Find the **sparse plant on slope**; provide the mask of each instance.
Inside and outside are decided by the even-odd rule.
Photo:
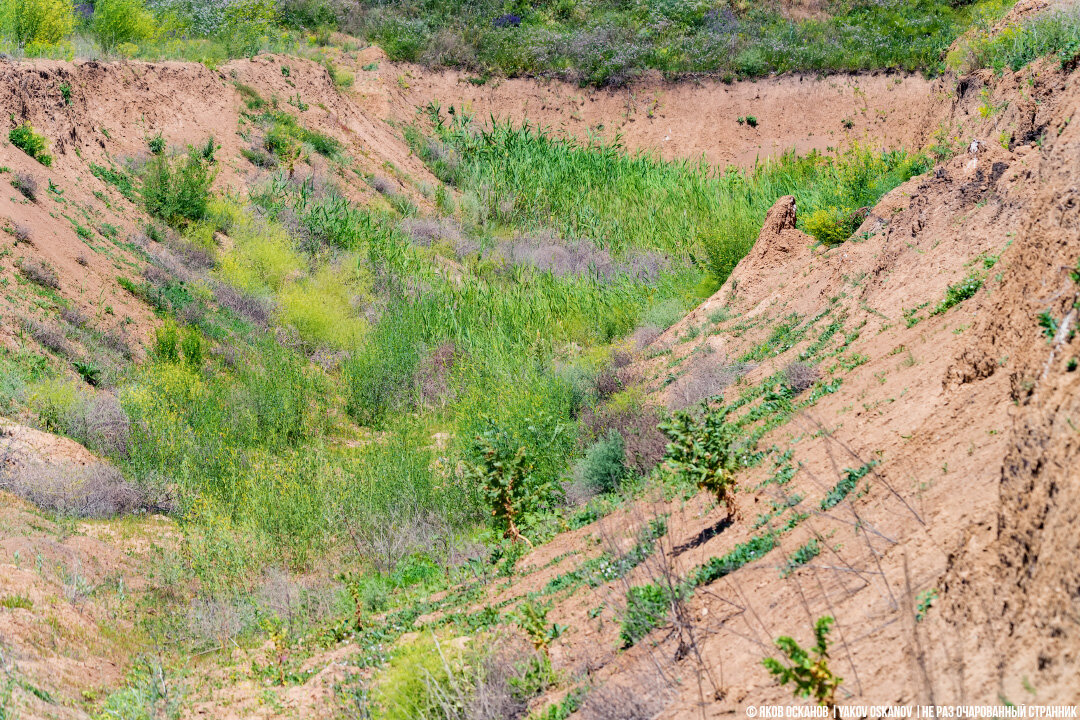
[[[46,151],[46,139],[41,135],[35,132],[32,126],[27,122],[9,130],[8,138],[11,143],[46,167],[51,166],[53,158]]]
[[[671,605],[669,591],[654,582],[644,585],[630,587],[627,593],[626,608],[620,631],[620,638],[624,647],[630,647],[659,625],[668,614]]]
[[[35,178],[30,173],[17,173],[11,182],[12,186],[16,189],[26,198],[32,202],[36,202],[38,189],[38,184]]]
[[[625,444],[622,436],[616,429],[610,429],[607,434],[589,447],[575,469],[581,480],[589,489],[602,493],[616,490],[628,471],[625,464]]]
[[[535,649],[547,656],[549,652],[550,645],[566,631],[567,627],[556,623],[548,624],[547,615],[551,608],[551,604],[543,604],[530,600],[526,600],[521,603],[513,614],[514,621],[526,634]]]
[[[984,285],[984,279],[978,274],[973,273],[963,280],[947,287],[944,297],[929,315],[937,315],[944,312],[974,295]]]
[[[832,709],[835,705],[835,695],[843,678],[836,676],[828,666],[828,632],[835,619],[830,616],[823,616],[817,620],[814,626],[815,644],[809,651],[800,646],[794,639],[788,636],[782,636],[776,639],[775,644],[786,656],[788,665],[773,657],[763,658],[762,663],[771,674],[776,677],[782,685],[793,684],[793,693],[799,697],[812,697],[818,704]]]
[[[714,495],[719,503],[726,507],[729,519],[737,516],[738,510],[735,495],[735,473],[742,465],[737,447],[738,429],[727,421],[728,409],[723,406],[713,409],[706,403],[704,415],[700,419],[691,413],[683,411],[676,413],[671,420],[661,423],[660,427],[670,440],[667,448],[666,465],[674,473],[682,479]]]

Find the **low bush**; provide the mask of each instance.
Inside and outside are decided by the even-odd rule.
[[[46,138],[35,132],[32,126],[27,122],[9,130],[8,140],[15,146],[46,167],[51,166],[53,159],[51,155],[46,152],[47,146]]]
[[[338,265],[324,265],[315,269],[312,273],[284,286],[277,295],[280,322],[296,329],[300,338],[311,348],[323,346],[339,349],[350,349],[357,346],[367,330],[367,324],[354,307],[368,293],[368,281],[359,263],[344,262]]]
[[[366,710],[374,720],[448,720],[452,718],[475,720],[505,720],[525,717],[529,700],[551,684],[553,675],[550,664],[543,655],[532,651],[513,638],[484,635],[473,638],[466,647],[444,634],[423,636],[402,646],[375,677]]]
[[[812,386],[820,379],[820,373],[816,367],[805,362],[797,361],[788,365],[784,370],[784,381],[785,385],[789,390],[792,396],[796,396],[804,392]]]
[[[40,322],[31,318],[21,318],[21,327],[36,341],[44,347],[61,356],[66,357],[72,355],[72,349],[61,330],[54,325]]]
[[[29,281],[41,286],[54,290],[60,290],[60,283],[58,274],[54,268],[45,261],[41,260],[35,260],[23,258],[19,260],[16,264],[20,274]]]
[[[73,327],[78,328],[84,328],[88,322],[87,316],[76,306],[70,307],[63,307],[59,312],[61,319]]]
[[[945,312],[956,305],[973,296],[982,288],[984,281],[980,275],[972,274],[960,282],[948,286],[943,299],[935,307],[929,315],[937,315]]]
[[[148,509],[157,509],[158,503],[149,501],[140,489],[125,480],[115,468],[106,464],[96,464],[85,466],[56,466],[28,461],[15,467],[6,463],[0,471],[0,488],[26,499],[43,510],[76,517],[108,517]]]
[[[481,488],[495,526],[507,539],[533,544],[522,534],[540,520],[542,515],[553,510],[560,503],[563,491],[557,477],[538,471],[535,455],[538,449],[543,452],[543,444],[551,444],[554,438],[543,438],[543,428],[554,426],[555,437],[566,434],[566,430],[550,418],[540,417],[528,425],[530,438],[517,436],[489,421],[488,428],[476,436],[471,446],[465,472],[467,480],[475,483]]]
[[[36,178],[32,175],[28,173],[17,173],[12,181],[12,186],[31,202],[36,202],[37,199],[38,185]]]
[[[807,232],[823,245],[830,246],[841,244],[851,235],[845,225],[843,212],[835,207],[819,208],[809,214],[804,221],[804,226]]]
[[[843,678],[836,676],[829,667],[828,634],[834,619],[828,615],[816,620],[814,627],[815,645],[808,650],[803,648],[790,636],[782,636],[776,639],[775,645],[787,658],[786,664],[775,658],[769,657],[762,660],[762,664],[782,685],[793,684],[792,693],[797,697],[811,697],[820,705],[833,709],[836,701],[835,697]]]
[[[628,590],[626,598],[626,607],[620,630],[620,638],[625,648],[635,644],[657,626],[668,614],[670,607],[668,591],[659,585],[650,583],[642,586],[633,586]]]
[[[164,154],[154,156],[144,169],[141,193],[145,209],[150,215],[173,225],[184,225],[204,219],[207,215],[210,191],[215,174],[207,160],[193,147],[189,147],[189,152],[177,159],[170,159]]]
[[[623,438],[617,430],[611,429],[585,451],[583,458],[579,460],[575,469],[575,477],[594,492],[605,493],[617,490],[621,482],[628,474],[625,462],[625,446]]]
[[[0,31],[17,46],[31,55],[56,45],[69,36],[75,25],[74,9],[71,0],[6,0],[0,7]]]
[[[858,482],[870,472],[876,464],[876,461],[871,461],[856,469],[846,468],[840,480],[829,491],[819,504],[822,511],[829,510],[842,502],[850,493],[856,489]]]
[[[650,669],[635,673],[622,680],[610,680],[604,684],[590,688],[581,707],[583,720],[651,720],[659,715],[675,697],[675,693],[664,676]]]
[[[16,241],[16,246],[20,243],[24,243],[33,246],[33,234],[29,226],[21,223],[16,223],[11,227],[11,232]]]
[[[130,176],[126,173],[122,171],[102,166],[92,162],[88,165],[92,174],[104,182],[114,187],[127,199],[134,203],[137,199],[137,192]],[[162,151],[164,148],[164,141],[162,138]]]

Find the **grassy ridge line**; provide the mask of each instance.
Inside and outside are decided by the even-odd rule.
[[[650,68],[671,76],[710,74],[727,79],[755,77],[786,71],[841,72],[882,69],[943,71],[942,54],[971,25],[988,26],[1014,4],[1008,0],[984,0],[968,3],[927,0],[872,2],[856,0],[832,3],[816,17],[800,19],[787,18],[777,3],[705,2],[622,3],[611,0],[563,0],[528,3],[493,0],[414,3],[403,0],[363,0],[364,11],[348,18],[348,30],[379,44],[392,59],[420,62],[433,67],[459,67],[483,74],[515,75],[553,75],[586,84],[621,84]]]

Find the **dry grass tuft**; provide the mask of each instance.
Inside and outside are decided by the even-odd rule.
[[[694,368],[673,382],[669,389],[670,407],[674,410],[684,409],[692,406],[707,398],[721,394],[728,386],[754,367],[749,363],[737,363],[730,365],[715,363],[703,368]]]
[[[583,705],[581,713],[584,720],[652,720],[673,700],[674,694],[656,674],[641,672],[621,683],[609,682],[590,691]]]
[[[82,466],[60,466],[35,463],[13,463],[4,458],[3,466],[0,470],[0,488],[25,499],[44,510],[70,516],[89,518],[109,517],[147,509],[147,502],[137,487],[127,482],[115,468],[105,463]]]
[[[29,173],[22,172],[16,174],[12,182],[12,186],[20,192],[25,197],[32,202],[37,202],[38,183],[35,177]]]
[[[61,356],[68,357],[72,355],[72,349],[63,332],[57,326],[40,322],[31,318],[22,318],[20,322],[22,329],[43,347]]]
[[[16,244],[22,243],[27,245],[34,246],[34,243],[32,237],[32,232],[29,226],[19,223],[15,223],[13,226],[11,231],[16,241]]]
[[[784,372],[785,379],[785,383],[791,390],[796,395],[800,394],[808,389],[816,383],[820,377],[820,373],[817,367],[800,361],[796,361],[787,366]]]
[[[88,319],[77,306],[60,308],[59,316],[68,324],[76,328],[84,328],[88,322]]]
[[[56,290],[60,289],[59,277],[55,269],[44,261],[30,260],[24,258],[17,261],[17,266],[20,273],[23,277],[32,282],[41,286]]]

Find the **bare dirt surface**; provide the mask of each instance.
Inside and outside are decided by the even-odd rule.
[[[619,90],[586,88],[555,80],[493,79],[482,85],[472,84],[468,74],[452,71],[434,74],[417,67],[381,62],[377,48],[362,54],[357,66],[378,61],[379,69],[370,73],[358,68],[358,92],[386,97],[393,116],[407,122],[414,108],[433,102],[473,115],[486,123],[490,117],[515,123],[529,122],[581,140],[594,136],[610,142],[617,137],[627,149],[657,153],[664,158],[704,159],[716,165],[752,166],[755,162],[793,149],[800,154],[862,142],[874,147],[922,147],[939,123],[932,83],[919,75],[881,74],[825,77],[794,75],[728,84],[713,79],[672,83],[653,77]],[[737,120],[748,116],[756,117],[756,128]]]

